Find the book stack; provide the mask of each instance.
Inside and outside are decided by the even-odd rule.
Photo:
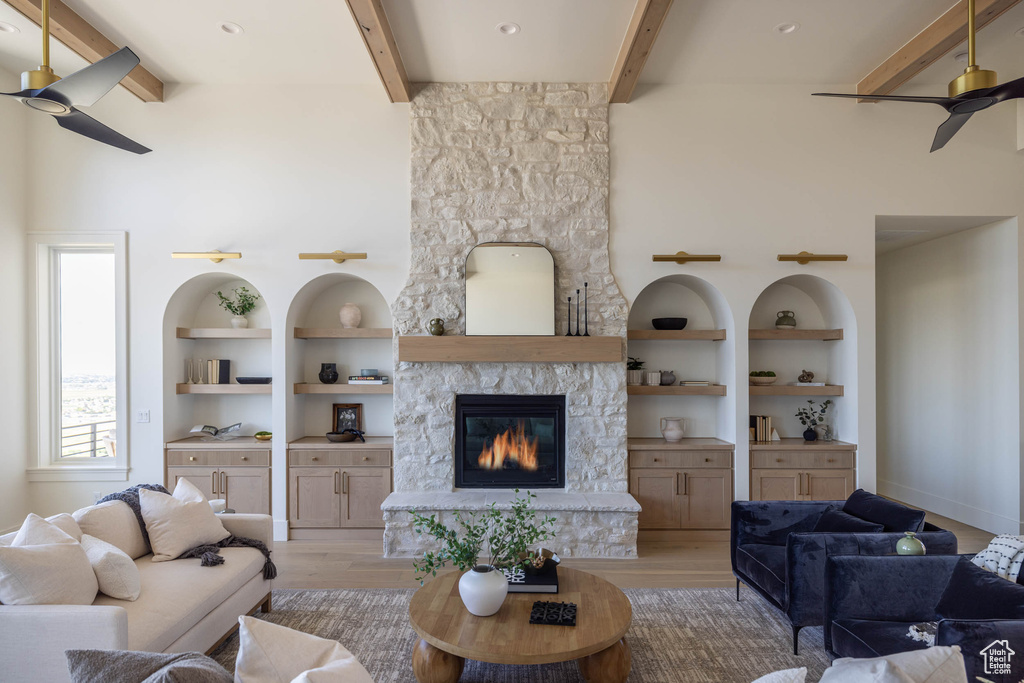
[[[705,380],[681,380],[679,383],[680,386],[712,386],[713,382]]]
[[[207,375],[208,379],[207,383],[212,384],[230,384],[230,360],[213,359],[207,361]]]
[[[770,416],[750,415],[750,425],[752,440],[756,442],[768,442],[772,440],[772,435],[773,431],[772,424],[772,419]]]
[[[384,375],[374,374],[376,375],[361,375],[349,376],[348,380],[348,384],[365,385],[382,385],[389,384],[389,377]]]

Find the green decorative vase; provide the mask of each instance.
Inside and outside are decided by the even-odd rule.
[[[442,336],[444,333],[444,320],[440,318],[434,318],[429,321],[428,330],[429,333],[434,336]]]
[[[896,546],[896,554],[902,555],[922,556],[926,554],[926,550],[925,546],[921,540],[917,538],[915,532],[905,532],[905,536],[897,541]]]

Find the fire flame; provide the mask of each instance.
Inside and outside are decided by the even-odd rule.
[[[538,449],[538,437],[527,438],[525,434],[525,426],[521,421],[514,429],[510,429],[497,436],[490,447],[485,446],[478,459],[478,463],[481,468],[492,470],[499,470],[504,468],[506,459],[515,464],[521,469],[529,471],[536,471],[538,467],[537,453]]]

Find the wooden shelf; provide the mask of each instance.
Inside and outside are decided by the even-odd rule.
[[[305,328],[295,327],[293,336],[298,339],[332,339],[393,338],[393,330],[389,328]]]
[[[377,385],[333,384],[301,383],[294,383],[294,394],[393,394],[393,385],[389,384]]]
[[[676,341],[691,340],[721,341],[726,339],[726,330],[722,329],[706,330],[658,330],[632,329],[627,331],[627,339],[634,340],[672,340]]]
[[[288,443],[288,450],[303,450],[307,449],[316,450],[331,449],[348,450],[393,448],[393,437],[387,437],[365,436],[365,443],[359,441],[345,442],[329,442],[325,436],[312,436],[301,438]]]
[[[272,384],[188,384],[180,383],[176,385],[176,394],[220,394],[224,395],[237,394],[272,394]]]
[[[778,385],[756,386],[750,385],[749,390],[749,396],[844,396],[844,388],[842,385],[808,386]]]
[[[177,327],[176,332],[176,338],[182,339],[271,339],[271,332],[270,328],[244,328],[240,329],[228,328],[189,328]]]
[[[623,362],[622,337],[514,336],[454,336],[399,336],[398,361],[413,362],[559,362],[565,363],[584,362]]]
[[[843,339],[843,329],[751,329],[748,333],[749,340],[813,340],[830,341]]]
[[[733,451],[736,447],[731,443],[715,438],[685,438],[677,442],[668,442],[662,438],[652,438],[635,437],[627,439],[627,449],[631,451],[673,451],[688,450],[707,451],[712,450]]]
[[[696,386],[681,386],[677,385],[669,386],[637,386],[627,386],[627,395],[664,395],[725,396],[727,389],[725,385]]]
[[[839,441],[825,442],[820,439],[812,442],[808,442],[801,438],[784,438],[779,441],[767,442],[750,442],[749,447],[751,451],[781,451],[806,450],[831,450],[856,451],[857,447],[855,444]]]

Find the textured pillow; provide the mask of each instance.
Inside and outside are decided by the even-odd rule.
[[[89,535],[114,545],[134,560],[151,552],[145,541],[136,515],[126,503],[118,500],[106,502],[80,509],[73,513],[73,517],[81,529],[81,533]]]
[[[97,579],[99,591],[113,598],[130,601],[134,601],[139,597],[141,590],[141,579],[139,569],[128,555],[113,545],[89,535],[83,535],[81,542]]]
[[[925,649],[904,652],[883,657],[866,659],[846,658],[836,659],[820,680],[820,683],[967,683],[966,671],[963,657],[958,646],[938,646]]]
[[[102,682],[133,683],[233,683],[231,674],[209,657],[197,652],[167,654],[117,650],[67,650],[65,654],[72,683],[98,683]]]
[[[884,525],[884,530],[888,532],[916,532],[920,531],[924,523],[926,512],[919,510],[915,510],[895,502],[865,491],[858,488],[847,500],[843,506],[842,511],[853,516],[872,522]]]
[[[240,616],[239,645],[235,668],[235,680],[241,683],[318,683],[332,681],[344,681],[348,683],[373,683],[373,679],[353,655],[336,641],[321,638],[247,616]]]
[[[874,523],[851,515],[840,510],[831,509],[825,511],[819,519],[813,530],[815,532],[845,532],[864,533],[881,532],[884,528],[884,524]]]
[[[18,533],[12,546],[0,546],[0,603],[11,605],[52,604],[70,604],[89,605],[95,600],[98,584],[84,549],[74,538],[37,515],[29,514]]]
[[[11,546],[25,546],[76,542],[75,538],[50,522],[31,512],[26,518],[13,540]]]
[[[150,540],[155,562],[174,560],[186,551],[201,545],[217,543],[230,535],[212,510],[204,495],[186,479],[182,478],[178,482],[172,495],[139,488],[139,498],[142,514]]]
[[[806,667],[797,668],[773,672],[759,678],[751,683],[805,683],[807,671]]]
[[[1024,586],[1019,585],[975,565],[966,557],[961,557],[955,566],[944,591],[935,609],[937,615],[950,619],[1024,619]]]

